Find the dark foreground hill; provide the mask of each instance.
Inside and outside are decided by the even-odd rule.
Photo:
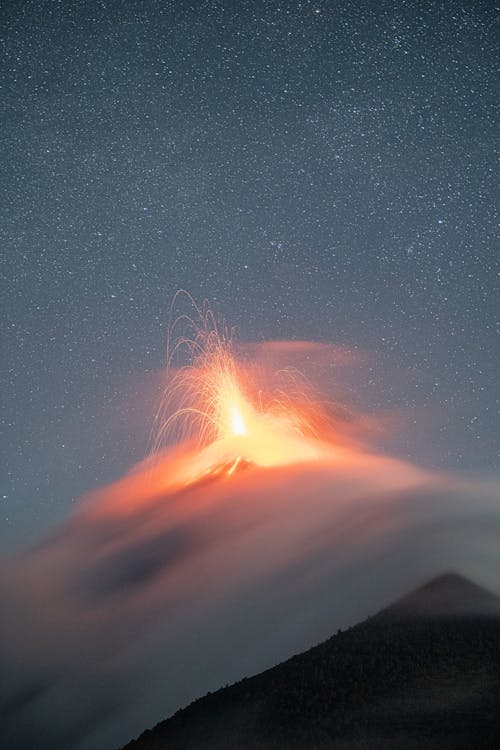
[[[356,750],[492,750],[500,747],[500,599],[458,575],[447,574],[431,581],[372,618],[271,669],[200,699],[127,745],[127,750],[323,750],[328,748]]]

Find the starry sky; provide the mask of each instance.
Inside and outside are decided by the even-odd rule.
[[[168,309],[176,289],[185,288],[199,301],[207,299],[243,340],[302,339],[330,342],[369,354],[363,376],[373,409],[403,410],[410,415],[406,431],[392,451],[432,468],[494,472],[498,466],[498,341],[499,307],[494,215],[495,90],[498,52],[495,7],[489,0],[431,1],[206,2],[30,0],[2,4],[0,15],[1,196],[0,249],[2,256],[2,454],[0,543],[11,545],[39,533],[67,515],[81,493],[116,477],[144,454],[157,374],[164,362]]]

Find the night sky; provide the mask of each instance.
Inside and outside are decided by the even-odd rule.
[[[81,493],[114,478],[144,455],[157,374],[164,362],[168,312],[175,290],[185,288],[199,301],[208,300],[242,340],[309,339],[343,345],[366,356],[361,382],[373,388],[358,394],[373,409],[405,411],[408,424],[392,451],[429,467],[492,472],[498,465],[498,279],[494,216],[495,91],[497,50],[494,3],[483,0],[456,2],[182,2],[73,2],[3,2],[0,17],[1,196],[0,247],[2,258],[2,503],[0,541],[12,545],[66,517]]]

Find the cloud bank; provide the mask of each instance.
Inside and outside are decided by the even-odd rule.
[[[165,453],[152,467],[147,462],[120,481],[84,499],[73,517],[37,546],[4,560],[0,566],[2,684],[0,698],[4,747],[93,750],[120,745],[201,694],[268,667],[381,608],[413,586],[444,570],[456,569],[493,588],[498,588],[500,513],[498,482],[436,475],[402,461],[350,447],[338,451],[336,460],[326,464],[263,468],[243,465],[232,475],[214,475],[178,490],[169,486],[169,476],[180,452]]]

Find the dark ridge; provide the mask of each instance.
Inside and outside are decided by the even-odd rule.
[[[381,612],[378,616],[402,616],[439,617],[443,616],[480,614],[485,615],[500,615],[500,599],[488,590],[455,572],[446,572],[410,592]]]
[[[307,750],[477,750],[492,750],[500,745],[500,600],[488,591],[457,574],[447,573],[421,586],[378,614],[349,629],[265,672],[201,698],[126,746],[126,750]]]

